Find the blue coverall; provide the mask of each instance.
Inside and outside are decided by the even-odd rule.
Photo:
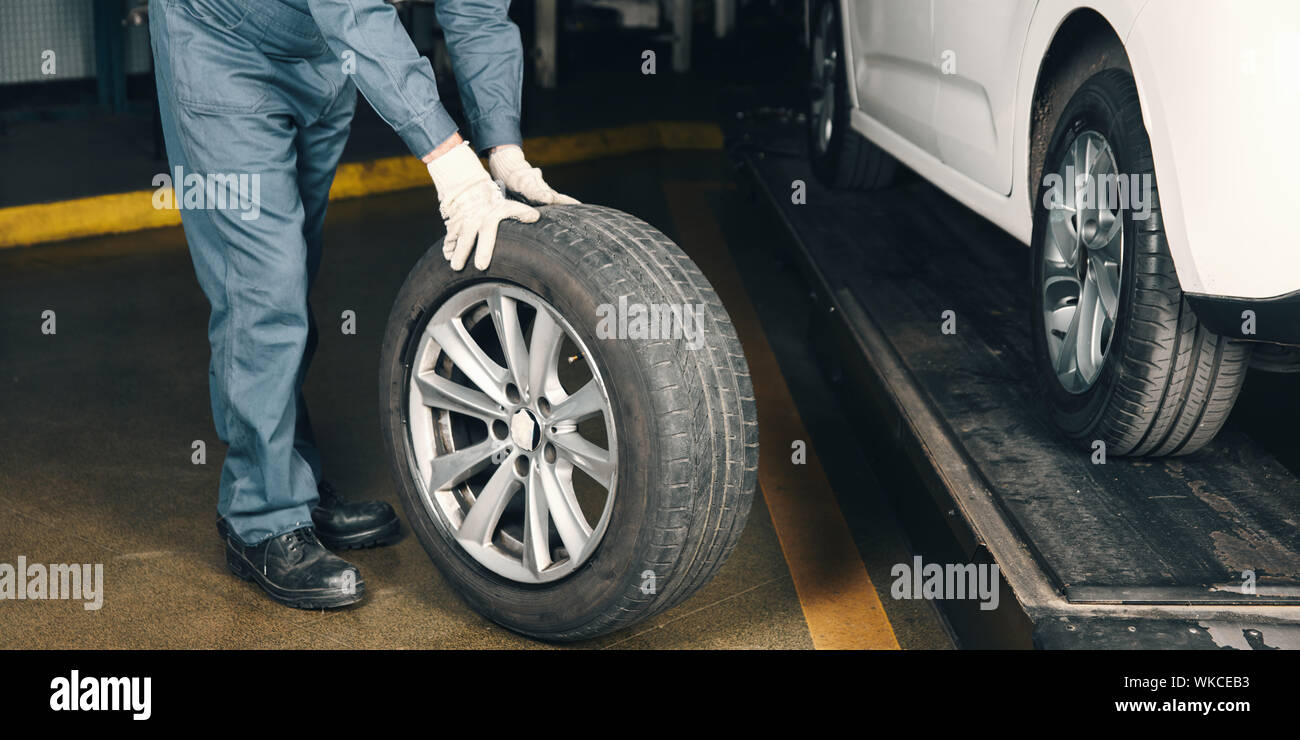
[[[213,207],[213,200],[180,212],[197,278],[210,303],[210,398],[217,434],[229,447],[221,476],[218,511],[242,542],[251,545],[310,524],[322,468],[301,389],[318,337],[307,297],[321,258],[323,223],[329,192],[354,112],[358,88],[418,158],[428,154],[458,130],[439,99],[432,68],[414,47],[392,7],[379,0],[150,0],[150,26],[163,131],[171,169],[199,176],[257,175],[261,202],[256,210]],[[518,28],[507,18],[509,0],[441,0],[434,8],[444,33],[476,149],[521,143],[519,124],[523,56]]]

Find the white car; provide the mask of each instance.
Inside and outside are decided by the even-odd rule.
[[[1110,453],[1159,456],[1191,453],[1210,440],[1225,420],[1242,384],[1252,347],[1300,344],[1300,232],[1289,220],[1300,213],[1300,152],[1295,133],[1300,117],[1300,3],[1290,0],[885,0],[809,2],[811,57],[810,156],[818,177],[838,187],[884,187],[900,162],[1032,248],[1034,255],[1032,333],[1046,400],[1064,434],[1086,444],[1103,439]]]

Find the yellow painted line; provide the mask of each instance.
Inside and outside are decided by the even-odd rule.
[[[153,207],[154,189],[127,192],[54,202],[0,208],[0,249],[84,237],[128,232],[180,224],[180,211]],[[705,122],[650,122],[572,134],[528,138],[523,144],[532,165],[540,167],[573,163],[605,157],[659,150],[721,149],[723,136],[717,125]],[[331,201],[431,185],[427,170],[416,157],[402,156],[340,165],[330,195]]]
[[[806,462],[797,466],[791,459],[793,440],[810,440],[779,366],[744,287],[731,262],[723,235],[709,207],[705,184],[674,182],[665,185],[668,203],[683,245],[704,271],[732,317],[741,340],[752,375],[761,430],[759,482],[794,583],[814,645],[819,649],[899,649],[897,638],[844,519],[815,450],[808,444]]]
[[[153,208],[152,201],[154,190],[141,190],[57,202],[16,206],[0,209],[0,249],[87,236],[125,232],[151,228],[180,225],[179,211]]]

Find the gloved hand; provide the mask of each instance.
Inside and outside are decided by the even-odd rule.
[[[532,167],[525,159],[522,150],[518,146],[506,145],[493,150],[489,157],[488,169],[494,180],[502,181],[509,192],[514,193],[537,205],[549,205],[553,204],[572,205],[580,203],[576,199],[559,193],[549,186],[544,180],[540,169]]]
[[[453,270],[463,269],[476,243],[478,248],[473,265],[481,270],[487,270],[493,254],[499,221],[512,218],[525,223],[536,222],[540,216],[537,210],[525,204],[506,198],[484,169],[466,141],[428,163],[427,167],[436,187],[440,204],[440,212],[445,222],[447,231],[443,251]]]

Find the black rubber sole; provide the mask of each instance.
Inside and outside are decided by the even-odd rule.
[[[347,550],[371,548],[387,544],[396,538],[401,532],[400,519],[396,518],[378,527],[344,536],[335,536],[329,535],[319,529],[316,530],[316,536],[323,545],[331,550]]]
[[[330,550],[350,550],[371,548],[388,544],[395,540],[401,531],[400,520],[396,517],[390,521],[378,527],[341,537],[333,537],[317,529],[316,534],[318,540]],[[219,536],[224,542],[229,534],[227,526],[222,518],[217,519],[217,529]]]
[[[364,581],[359,576],[352,593],[346,593],[339,591],[319,591],[305,592],[282,589],[271,583],[259,573],[257,569],[236,550],[227,543],[226,550],[227,566],[236,577],[258,584],[272,600],[289,607],[300,609],[326,609],[344,607],[361,601],[365,590]]]

